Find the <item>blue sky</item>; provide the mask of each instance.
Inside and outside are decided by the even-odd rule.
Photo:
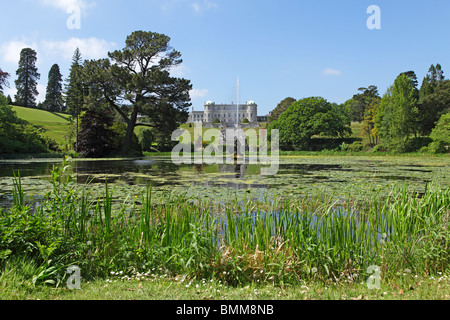
[[[123,48],[126,37],[134,31],[139,30],[163,33],[171,37],[171,46],[182,53],[184,63],[172,73],[192,81],[194,89],[191,93],[192,103],[196,110],[203,109],[203,102],[210,100],[221,103],[236,103],[236,80],[240,78],[240,103],[253,99],[259,106],[259,115],[265,115],[286,97],[300,98],[312,96],[321,96],[332,102],[342,103],[353,96],[361,86],[377,85],[382,95],[400,72],[414,70],[421,82],[431,64],[440,63],[445,71],[450,70],[450,43],[448,35],[450,28],[450,0],[421,1],[387,0],[309,0],[103,0],[16,0],[2,2],[2,18],[0,22],[0,68],[12,74],[11,87],[6,93],[15,94],[14,82],[20,50],[24,47],[33,47],[38,53],[38,68],[42,78],[39,82],[40,100],[44,98],[48,72],[54,63],[58,63],[65,79],[68,75],[73,50],[79,45],[84,59],[106,58],[109,51]],[[381,30],[367,29],[367,21],[371,15],[366,12],[369,5],[377,5],[381,10]],[[81,29],[68,29],[67,22],[73,12],[73,8],[79,8],[81,15]]]

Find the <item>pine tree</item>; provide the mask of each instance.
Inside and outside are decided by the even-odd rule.
[[[16,103],[22,106],[27,107],[36,107],[36,98],[38,94],[37,85],[37,81],[41,78],[36,66],[37,56],[37,52],[30,48],[25,48],[21,51],[18,71],[17,69],[16,73],[18,77],[15,82],[17,90],[15,98]]]
[[[48,77],[48,82],[45,102],[44,103],[44,108],[49,111],[54,112],[60,112],[64,111],[64,108],[62,92],[62,77],[59,66],[55,63],[50,70]]]
[[[420,98],[418,106],[419,112],[417,120],[417,124],[419,131],[422,135],[426,135],[430,134],[432,130],[440,116],[439,112],[441,109],[438,102],[436,105],[436,100],[433,96],[439,84],[445,80],[444,73],[440,64],[435,65],[437,66],[431,65],[428,72],[422,83],[420,90]]]
[[[78,143],[78,137],[79,117],[84,101],[84,87],[82,79],[83,66],[82,65],[82,57],[79,48],[76,48],[72,61],[72,64],[70,70],[69,78],[66,80],[67,82],[65,89],[66,103],[66,110],[75,118],[76,122],[76,143],[75,150],[77,149]]]

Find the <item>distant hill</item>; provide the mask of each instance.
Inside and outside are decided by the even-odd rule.
[[[44,135],[55,140],[58,144],[63,145],[65,140],[64,137],[67,133],[69,129],[70,125],[70,115],[66,114],[59,113],[55,113],[37,109],[14,106],[12,106],[13,110],[16,111],[18,117],[26,121],[32,125],[41,127],[47,131],[44,134]]]

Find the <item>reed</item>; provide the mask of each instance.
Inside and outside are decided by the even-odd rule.
[[[245,202],[233,201],[218,204],[180,194],[168,193],[161,199],[152,199],[152,187],[148,188],[138,204],[130,204],[128,197],[119,203],[113,201],[114,189],[106,182],[103,197],[91,198],[85,190],[77,191],[68,187],[68,179],[60,183],[61,174],[55,174],[55,190],[45,198],[33,212],[25,203],[19,175],[14,181],[13,206],[8,212],[2,212],[0,223],[1,230],[0,255],[3,261],[20,255],[25,251],[48,270],[56,270],[48,261],[58,261],[60,266],[76,262],[87,272],[83,277],[107,276],[110,271],[125,270],[155,270],[172,275],[183,274],[193,277],[219,277],[231,284],[263,281],[276,283],[297,282],[307,279],[317,279],[339,281],[367,279],[366,269],[374,264],[382,268],[383,277],[392,277],[407,268],[417,273],[443,272],[449,269],[449,250],[450,190],[431,184],[423,194],[408,190],[407,185],[402,189],[393,189],[387,197],[368,199],[364,202],[349,201],[337,201],[330,196],[320,195],[298,198],[282,198],[261,202],[249,200]],[[43,248],[50,248],[54,259],[40,257]],[[19,231],[23,224],[27,226],[26,232]]]

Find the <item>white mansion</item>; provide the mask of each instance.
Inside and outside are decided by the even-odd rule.
[[[250,124],[255,124],[262,120],[266,117],[258,117],[257,113],[258,111],[258,105],[253,101],[248,101],[245,105],[221,104],[216,104],[211,101],[209,101],[204,104],[204,111],[194,111],[189,114],[188,123],[202,123],[206,124],[213,123],[216,118],[223,124],[227,126],[235,126],[237,121],[240,125],[244,119],[247,119]]]

